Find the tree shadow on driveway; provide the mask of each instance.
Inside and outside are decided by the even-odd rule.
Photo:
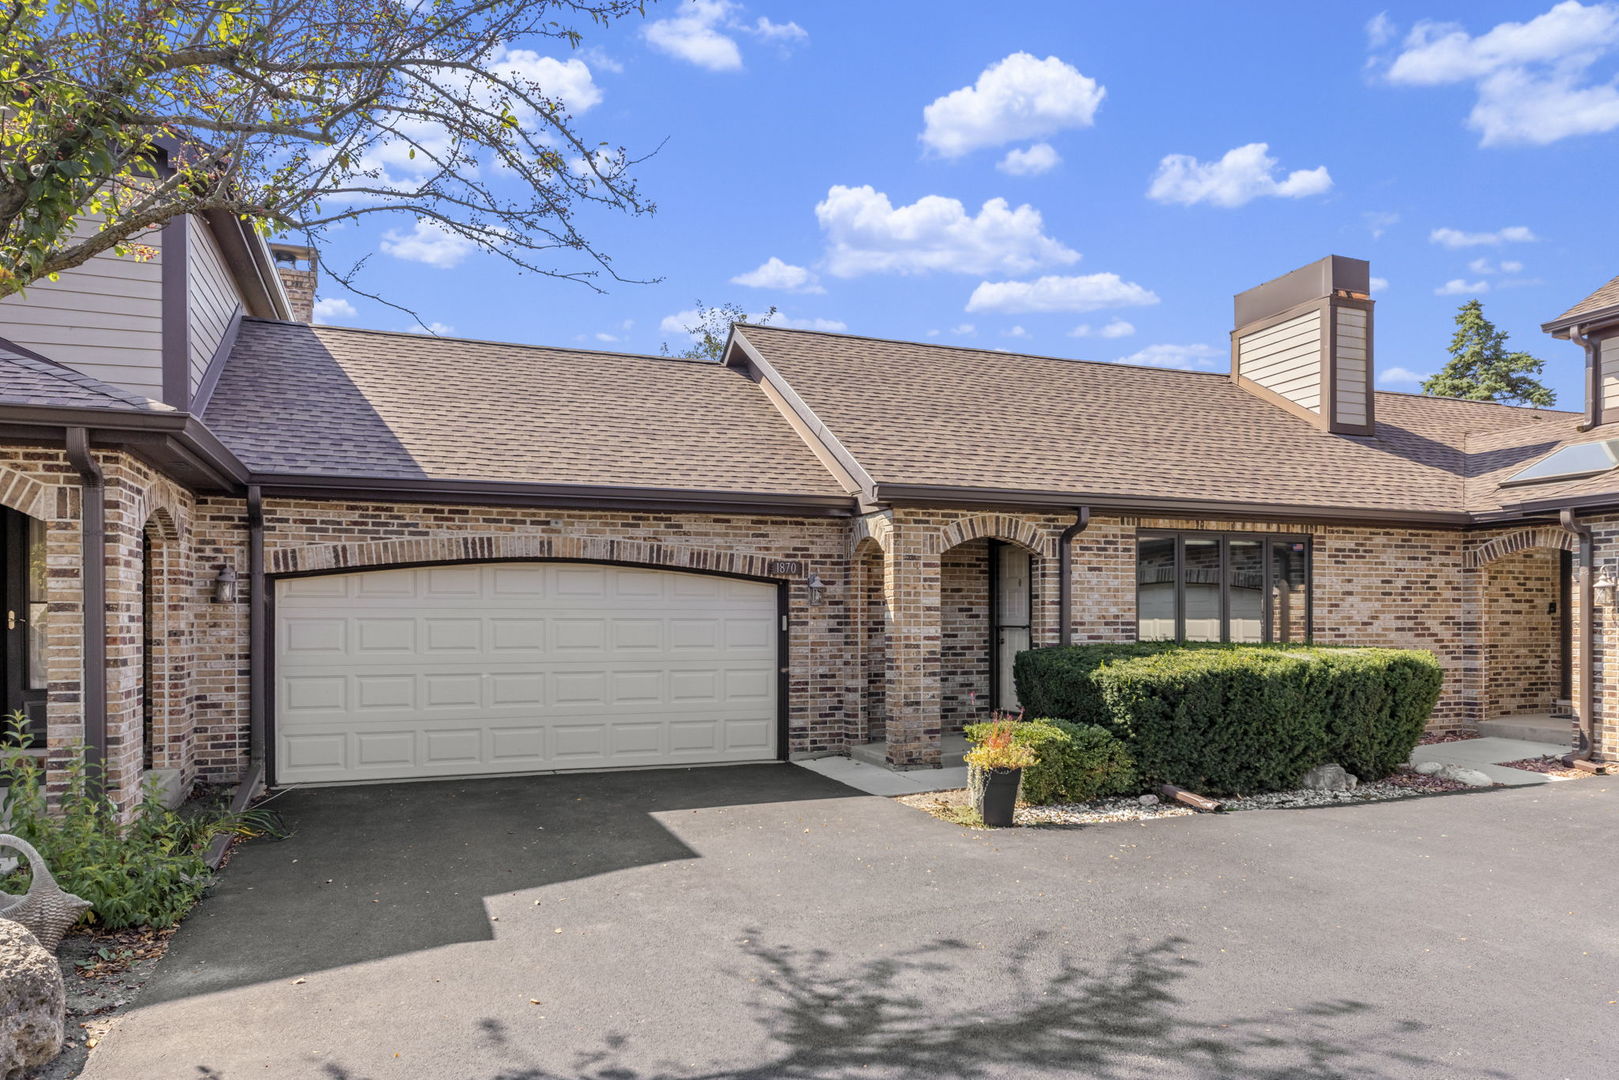
[[[1233,1080],[1371,1080],[1442,1073],[1446,1065],[1414,1049],[1427,1028],[1414,1020],[1387,1020],[1369,1003],[1332,999],[1250,1015],[1210,1016],[1178,995],[1176,985],[1198,967],[1184,938],[1134,946],[1095,966],[1082,965],[1040,936],[999,963],[962,941],[944,940],[889,958],[842,965],[831,952],[744,943],[751,965],[737,974],[759,986],[755,1019],[769,1040],[761,1061],[727,1062],[723,1050],[709,1049],[715,1064],[697,1064],[671,1048],[640,1048],[626,1035],[606,1033],[594,1049],[581,1051],[565,1066],[538,1063],[529,1056],[535,1036],[487,1019],[466,1037],[509,1065],[457,1075],[456,1080],[838,1080],[855,1077],[919,1077],[964,1080],[1049,1075],[1128,1080],[1170,1076]],[[368,1080],[340,1063],[327,1063],[318,1074],[330,1080]],[[1477,1077],[1504,1077],[1504,1072],[1472,1071]]]
[[[186,920],[142,999],[143,1006],[458,943],[493,939],[484,898],[651,864],[698,857],[652,815],[659,812],[858,797],[858,791],[783,764],[700,769],[672,769],[291,789],[270,804],[283,815],[293,835],[282,841],[254,841],[237,849],[217,888]]]

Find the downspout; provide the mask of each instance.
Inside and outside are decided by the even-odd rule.
[[[266,757],[266,732],[269,695],[266,647],[268,624],[263,532],[262,487],[252,484],[247,491],[247,511],[249,534],[249,628],[250,714],[249,775],[262,781]]]
[[[1583,421],[1575,427],[1577,431],[1584,432],[1598,425],[1599,419],[1598,415],[1600,384],[1597,357],[1593,355],[1588,339],[1580,334],[1580,329],[1577,325],[1569,328],[1569,340],[1582,348],[1585,356],[1586,396],[1585,414]]]
[[[1573,509],[1565,509],[1559,512],[1559,524],[1563,530],[1576,538],[1579,544],[1579,600],[1580,610],[1579,647],[1580,665],[1574,680],[1575,707],[1579,730],[1579,746],[1563,760],[1568,764],[1591,761],[1594,749],[1592,708],[1595,698],[1593,645],[1595,640],[1594,625],[1594,540],[1591,526],[1577,522]]]
[[[86,765],[105,789],[104,773],[107,745],[106,641],[105,476],[90,450],[88,430],[80,426],[66,429],[66,455],[81,479],[82,665],[81,702]]]
[[[1073,586],[1070,550],[1073,538],[1089,526],[1091,513],[1089,505],[1077,507],[1076,520],[1060,534],[1058,542],[1059,608],[1059,644],[1065,646],[1072,643],[1072,598]]]

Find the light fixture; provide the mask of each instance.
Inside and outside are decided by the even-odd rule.
[[[812,605],[819,605],[823,600],[826,587],[825,583],[818,574],[812,572],[805,583],[808,595],[808,602]]]
[[[214,581],[213,602],[218,603],[233,603],[237,600],[239,578],[233,567],[227,565],[221,568]]]
[[[1609,563],[1602,566],[1599,570],[1593,582],[1595,601],[1598,605],[1611,605],[1614,601],[1616,588],[1619,588],[1619,578],[1616,578],[1613,564]]]

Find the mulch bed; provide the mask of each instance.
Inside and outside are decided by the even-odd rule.
[[[111,931],[82,926],[70,931],[57,953],[67,992],[66,1039],[59,1057],[29,1075],[29,1080],[67,1080],[80,1074],[91,1050],[106,1033],[117,1015],[131,1007],[167,948],[175,930],[136,929]]]
[[[1561,779],[1576,779],[1594,775],[1579,769],[1564,766],[1560,757],[1542,756],[1498,763],[1503,766],[1542,774]]]
[[[1419,745],[1430,745],[1471,740],[1479,738],[1476,733],[1461,731],[1424,732],[1419,739]]]

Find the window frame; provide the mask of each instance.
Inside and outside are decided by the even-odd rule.
[[[1314,556],[1313,536],[1306,533],[1241,531],[1155,529],[1142,527],[1134,535],[1134,559],[1135,641],[1141,641],[1140,576],[1140,547],[1143,540],[1174,540],[1174,642],[1186,643],[1186,577],[1185,552],[1187,539],[1217,540],[1219,553],[1220,607],[1220,643],[1230,643],[1230,543],[1234,540],[1257,540],[1261,546],[1263,575],[1261,618],[1262,644],[1275,643],[1270,597],[1275,584],[1272,548],[1275,543],[1302,543],[1304,547],[1304,644],[1313,644]]]

